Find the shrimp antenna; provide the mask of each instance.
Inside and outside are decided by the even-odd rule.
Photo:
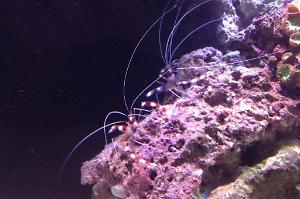
[[[243,60],[231,62],[226,63],[226,65],[232,65],[248,62],[253,61],[264,58],[269,57],[271,55],[275,55],[279,53],[277,52],[272,52],[274,53],[269,53],[264,55],[251,58]],[[201,67],[194,66],[190,67],[178,67],[177,70],[181,70],[194,69],[199,69]],[[215,64],[210,64],[211,67],[217,66],[221,63],[217,63]],[[287,49],[283,51],[280,53],[284,53],[290,51],[291,51],[291,49]],[[201,66],[202,69],[204,67],[202,66]]]
[[[107,138],[106,127],[107,127],[106,123],[110,115],[114,114],[118,114],[126,117],[127,118],[129,117],[125,114],[121,112],[117,111],[112,111],[108,113],[105,118],[103,126],[104,133],[105,139],[105,145],[106,147],[108,143]]]
[[[186,39],[187,39],[193,34],[199,30],[207,25],[211,24],[212,23],[217,22],[222,20],[222,18],[218,18],[220,19],[215,19],[210,21],[203,24],[202,24],[192,31],[182,39],[179,43],[175,48],[171,54],[169,62],[171,61],[174,55],[178,49]]]
[[[165,75],[170,72],[170,71],[176,67],[178,66],[176,65],[173,66],[160,75],[160,76],[153,81],[145,88],[139,93],[132,103],[130,109],[132,109],[134,105],[140,96],[144,93],[154,84],[159,80],[163,78],[164,76]]]
[[[166,64],[166,61],[163,55],[162,44],[162,40],[161,36],[162,37],[161,35],[162,29],[163,18],[164,20],[163,16],[160,21],[159,30],[159,44],[161,57],[164,63]],[[163,14],[165,14],[168,7],[172,0],[169,0],[166,5],[163,11]]]
[[[174,26],[170,33],[168,38],[167,41],[165,49],[165,59],[169,62],[166,64],[170,64],[171,59],[170,61],[168,58],[168,52],[166,52],[169,47],[171,39],[174,37],[175,30],[178,29],[178,28],[180,24],[186,16],[196,9],[202,5],[203,5],[213,0],[207,0],[205,1],[200,3],[195,5],[196,6],[194,6],[183,15],[177,22]]]
[[[183,6],[185,0],[182,0],[182,1],[179,8],[174,21],[173,27],[175,26],[178,20],[179,15]],[[176,30],[174,30],[174,33],[173,31],[169,46],[168,50],[169,52],[169,56],[171,56],[173,40]],[[165,53],[167,51],[166,49]]]
[[[123,123],[127,121],[116,121],[118,122],[114,122],[101,127],[95,130],[82,139],[71,151],[66,158],[63,163],[60,169],[60,170],[58,178],[58,182],[60,182],[62,175],[67,163],[68,163],[70,159],[74,152],[78,149],[81,144],[94,135],[100,131],[104,129],[104,127],[108,127],[113,125]]]
[[[176,66],[177,65],[173,66],[160,75],[160,76],[150,83],[146,88],[142,90],[134,100],[130,108],[130,110],[131,110],[138,99],[142,94],[155,83],[159,80],[163,78],[165,75],[171,71],[176,67]],[[195,32],[209,24],[220,20],[222,19],[215,19],[217,20],[213,20],[201,25],[201,26],[198,27],[191,32],[185,37],[183,39],[176,47],[175,50],[177,50],[182,43],[191,35]],[[172,55],[174,54],[173,52]]]
[[[135,47],[132,53],[126,68],[126,71],[124,76],[123,87],[123,98],[125,106],[127,110],[127,112],[130,112],[128,106],[126,98],[126,87],[127,75],[133,58],[140,44],[151,29],[166,15],[174,9],[175,9],[176,6],[174,6],[168,10],[157,19],[146,31],[142,36]]]

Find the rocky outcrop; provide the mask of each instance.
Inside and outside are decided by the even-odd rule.
[[[105,186],[111,187],[118,184],[122,186],[128,198],[179,198],[184,199],[197,198],[200,193],[209,194],[214,189],[236,179],[240,169],[258,163],[275,152],[277,145],[281,140],[289,139],[299,139],[300,122],[299,107],[299,101],[280,94],[280,84],[276,81],[272,81],[272,74],[267,67],[244,66],[245,62],[231,64],[221,61],[223,55],[214,48],[205,48],[193,52],[184,56],[176,62],[176,90],[181,90],[181,98],[177,99],[172,103],[164,105],[166,112],[155,110],[139,123],[138,127],[129,140],[125,141],[117,141],[113,144],[108,145],[101,153],[93,159],[84,163],[82,170],[82,184],[94,184],[99,183]],[[124,151],[125,147],[130,148],[130,153],[138,154],[146,163],[132,160],[128,151]],[[189,85],[188,80],[200,77],[196,83]],[[295,162],[296,166],[300,167],[299,162]],[[184,86],[181,81],[187,81]]]
[[[292,67],[295,74],[298,74],[299,64],[297,57],[299,53],[299,48],[288,49],[289,43],[288,37],[282,29],[282,20],[284,15],[275,17],[265,13],[256,18],[240,40],[236,40],[235,51],[224,55],[217,49],[210,47],[197,50],[183,56],[166,67],[165,74],[170,76],[167,83],[168,87],[172,92],[166,92],[166,102],[162,107],[155,109],[141,121],[129,136],[121,136],[105,148],[101,153],[91,160],[84,163],[82,169],[82,184],[97,184],[94,188],[94,198],[102,198],[98,193],[106,193],[111,190],[112,195],[119,198],[140,199],[147,198],[158,199],[225,198],[299,198],[299,173],[300,163],[299,159],[300,119],[300,96],[298,76],[285,73]]]

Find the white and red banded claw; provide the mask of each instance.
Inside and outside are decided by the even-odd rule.
[[[144,101],[146,102],[142,102],[141,105],[143,107],[149,107],[154,108],[160,111],[165,112],[166,112],[166,108],[163,106],[157,103],[150,101]]]

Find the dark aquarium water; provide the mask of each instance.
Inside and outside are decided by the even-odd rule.
[[[243,0],[115,0],[111,1],[97,0],[61,0],[35,1],[1,0],[0,5],[0,162],[0,199],[65,199],[160,198],[172,199],[287,198],[300,198],[300,39],[300,1],[264,0],[253,1]],[[106,116],[110,111],[115,111],[106,122],[125,121],[118,125],[108,125],[106,137],[101,130],[81,144],[70,154],[71,150],[90,133],[103,126]]]

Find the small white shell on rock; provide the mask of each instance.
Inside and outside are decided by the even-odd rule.
[[[300,191],[300,184],[297,184],[295,187],[297,191]]]
[[[111,191],[112,195],[113,195],[118,198],[123,199],[127,198],[126,197],[126,193],[122,185],[120,184],[116,184],[118,185],[115,185],[111,187]]]
[[[199,169],[195,171],[194,170],[194,174],[197,176],[202,176],[203,172],[203,170],[201,169]]]

